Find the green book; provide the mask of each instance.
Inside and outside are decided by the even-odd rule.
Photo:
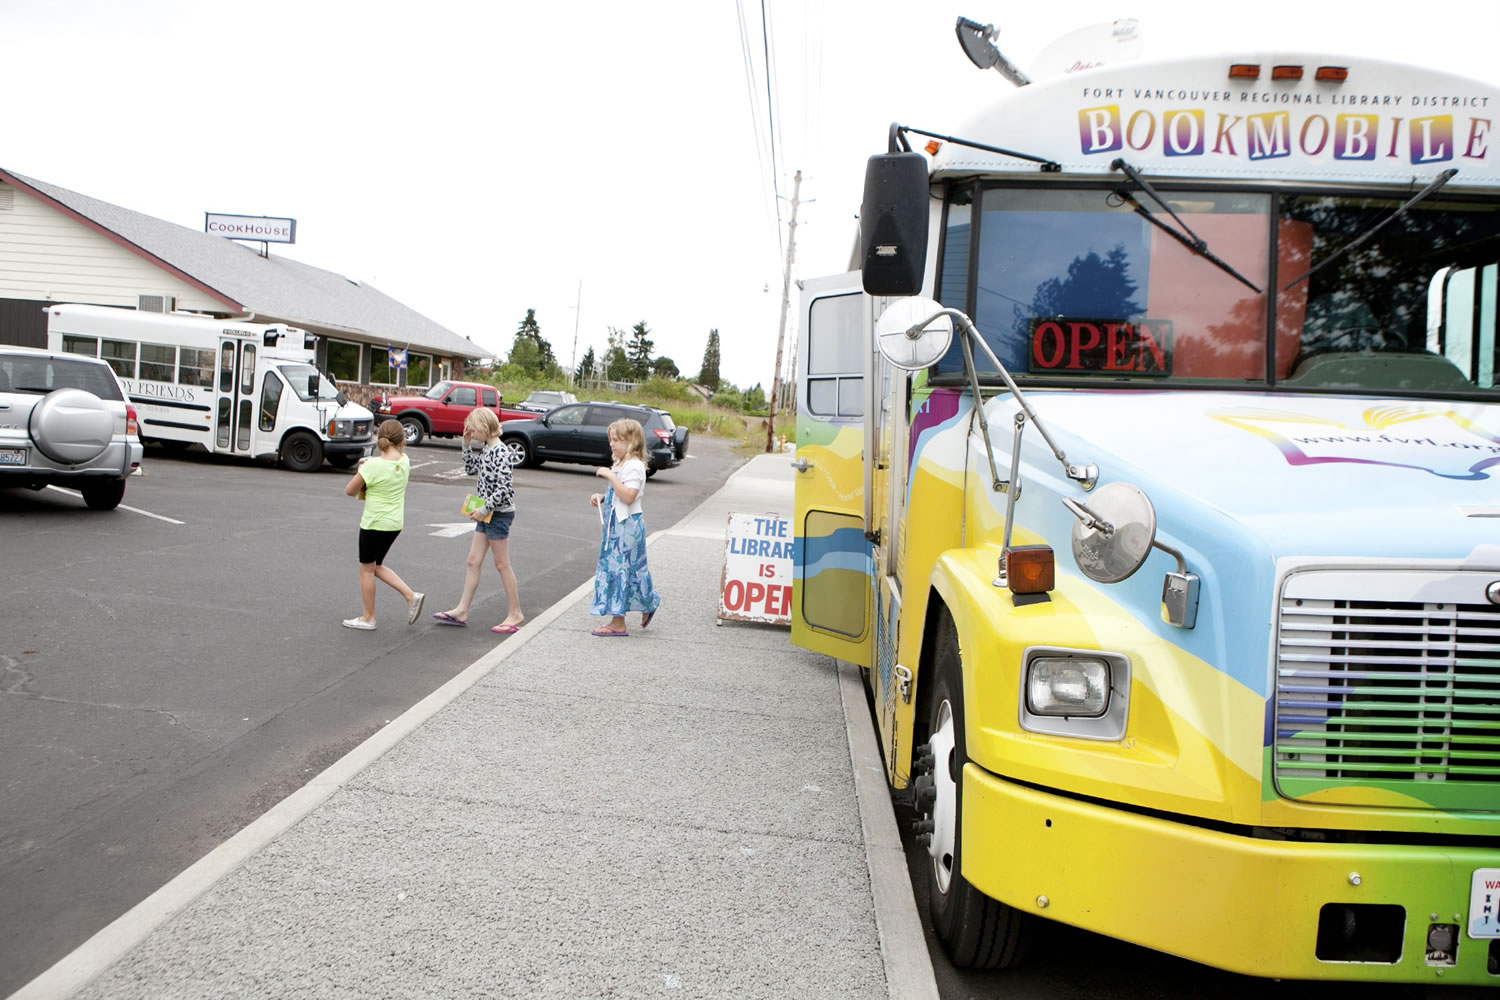
[[[475,494],[468,494],[462,506],[462,514],[469,515],[485,506],[484,500]],[[489,523],[494,512],[488,512],[482,520],[485,523]]]

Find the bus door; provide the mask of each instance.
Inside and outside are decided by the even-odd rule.
[[[803,281],[797,353],[797,399],[794,522],[794,595],[791,634],[794,644],[866,667],[871,667],[871,548],[866,533],[866,412],[873,339],[869,297],[863,294],[858,273]]]
[[[256,341],[222,337],[219,346],[218,374],[215,389],[215,423],[214,452],[252,455],[251,438],[255,408],[254,387],[257,368],[258,345]]]

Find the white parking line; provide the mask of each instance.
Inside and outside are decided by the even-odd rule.
[[[414,470],[423,467],[427,465],[438,464],[438,460],[428,461],[419,463],[415,463],[410,466],[410,470]]]
[[[175,524],[186,524],[183,521],[136,508],[120,503],[119,509],[128,511]],[[51,489],[81,498],[82,494],[78,491],[60,486],[49,484],[47,488]]]

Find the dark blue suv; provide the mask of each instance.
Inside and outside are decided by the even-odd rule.
[[[607,437],[608,425],[625,417],[637,420],[643,428],[648,458],[648,478],[661,469],[676,467],[682,461],[674,441],[674,428],[661,410],[622,403],[585,402],[560,406],[537,419],[504,421],[501,431],[502,441],[511,451],[517,464],[530,467],[549,461],[605,466],[614,464]]]

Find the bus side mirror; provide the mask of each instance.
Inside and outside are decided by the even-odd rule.
[[[308,376],[308,395],[315,398],[319,395],[320,381],[320,377],[316,372]]]
[[[887,296],[910,295],[920,292],[925,268],[928,228],[929,188],[926,158],[919,152],[877,154],[868,159],[860,219],[862,284],[866,294]]]
[[[272,348],[276,346],[278,339],[278,333],[274,329],[263,332],[263,346],[267,348]]]

